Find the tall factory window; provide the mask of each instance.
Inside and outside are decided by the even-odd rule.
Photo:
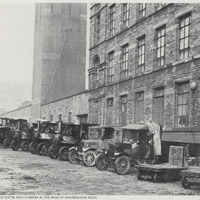
[[[120,96],[120,104],[121,102],[120,107],[121,107],[120,110],[120,123],[122,126],[127,124],[127,95],[122,95],[124,96]]]
[[[115,4],[113,4],[110,8],[110,34],[112,37],[115,33]]]
[[[189,85],[187,81],[186,83],[184,83],[177,85],[177,109],[178,125],[179,127],[183,127],[188,126],[189,110]]]
[[[107,105],[106,114],[106,124],[111,125],[112,123],[112,119],[114,118],[113,115],[114,111],[113,113],[113,98],[108,98],[106,101]]]
[[[129,3],[125,3],[124,5],[123,3],[123,28],[124,28],[128,27],[129,23]]]
[[[138,39],[138,73],[141,73],[145,71],[145,36],[142,37]]]
[[[135,96],[136,96],[136,100],[135,105],[136,106],[135,109],[135,121],[137,122],[144,121],[144,93],[143,91],[141,92],[137,92]]]
[[[190,33],[191,19],[191,14],[188,14],[186,15],[181,18],[180,19],[180,30],[179,39],[180,37],[179,51],[180,59],[184,59],[189,57],[190,45],[190,35],[191,37]]]
[[[108,57],[109,55],[109,60],[107,72],[107,82],[109,83],[113,81],[114,73],[114,52],[113,52],[109,53]]]
[[[145,17],[146,13],[146,3],[139,3],[139,18]]]
[[[163,126],[164,116],[164,87],[159,87],[161,88],[157,88],[154,90],[153,107],[153,121],[158,124]]]
[[[97,18],[97,24],[96,22],[97,27],[96,25],[97,29],[96,27],[97,40],[98,42],[100,39],[100,15],[98,15]]]
[[[123,46],[122,49],[122,61],[121,74],[121,78],[124,78],[128,76],[128,53],[129,55],[128,48],[128,44],[127,44]]]
[[[165,62],[165,45],[166,31],[166,27],[164,26],[162,27],[157,30],[157,57],[156,55],[157,59],[157,66],[159,67],[164,66]]]

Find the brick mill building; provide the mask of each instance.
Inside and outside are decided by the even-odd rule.
[[[166,141],[180,144],[193,143],[190,147],[190,154],[200,153],[200,127],[200,96],[199,92],[200,68],[200,4],[188,4],[156,3],[152,4],[146,3],[137,4],[131,3],[97,3],[91,4],[90,23],[90,57],[89,80],[89,122],[92,123],[118,125],[124,125],[147,120],[151,120],[163,126],[164,132],[162,137],[163,141]]]

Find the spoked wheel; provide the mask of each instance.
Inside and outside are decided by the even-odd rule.
[[[86,152],[85,153],[83,156],[83,160],[84,164],[88,167],[94,166],[95,165],[96,153],[93,151],[90,150]]]
[[[29,146],[30,142],[26,141],[23,141],[21,145],[22,151],[28,151],[29,150]]]
[[[187,182],[187,180],[185,176],[182,178],[182,180],[181,185],[182,183],[183,188],[188,189],[191,187],[191,184]]]
[[[115,169],[118,174],[123,175],[127,173],[128,173],[129,170],[131,165],[130,160],[127,156],[123,155],[118,157],[117,158],[115,162]]]
[[[11,143],[11,147],[13,151],[17,151],[20,147],[19,142],[15,140],[14,139]]]
[[[69,151],[69,147],[64,146],[60,148],[62,149],[59,150],[59,155],[60,159],[64,161],[68,161],[69,159],[69,154],[68,156]]]
[[[29,146],[29,151],[33,154],[37,154],[37,143],[35,142],[31,142]]]
[[[153,181],[156,183],[160,183],[162,181],[162,177],[160,173],[154,173],[153,176]]]
[[[78,153],[77,152],[75,149],[71,149],[73,150],[70,150],[68,154],[69,158],[69,162],[73,164],[78,164],[80,162]]]
[[[11,139],[9,138],[5,138],[3,142],[3,148],[5,148],[9,147],[11,143]]]
[[[56,147],[52,145],[52,147],[51,145],[48,152],[48,156],[52,159],[57,159],[59,157],[59,153],[57,148]]]
[[[102,171],[106,170],[108,167],[108,163],[106,162],[108,159],[106,155],[102,153],[103,154],[100,154],[96,157],[95,162],[97,168]]]
[[[43,142],[41,143],[37,146],[37,151],[38,155],[47,155],[48,151],[48,147],[46,143]]]

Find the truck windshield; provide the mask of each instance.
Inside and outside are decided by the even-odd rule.
[[[123,130],[123,142],[126,143],[136,143],[137,141],[137,137],[138,131],[134,130]]]
[[[54,133],[57,129],[57,125],[56,124],[46,123],[44,124],[43,125],[41,128],[40,132],[43,133]]]
[[[101,139],[102,135],[102,131],[104,130],[100,129],[90,129],[89,131],[88,138],[89,140],[94,139]]]
[[[17,120],[10,120],[10,127],[14,129],[19,129],[18,125],[19,125]]]

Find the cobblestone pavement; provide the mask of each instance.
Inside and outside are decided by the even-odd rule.
[[[100,171],[95,167],[88,168],[82,164],[76,165],[70,164],[69,162],[57,160],[53,160],[48,157],[34,155],[28,152],[14,151],[11,149],[3,149],[0,145],[0,195],[200,195],[200,187],[194,187],[187,190],[182,187],[180,181],[173,182],[155,183],[148,181],[140,181],[136,179],[137,170],[134,168],[131,169],[129,174],[122,176],[118,175],[113,169],[104,172]]]

